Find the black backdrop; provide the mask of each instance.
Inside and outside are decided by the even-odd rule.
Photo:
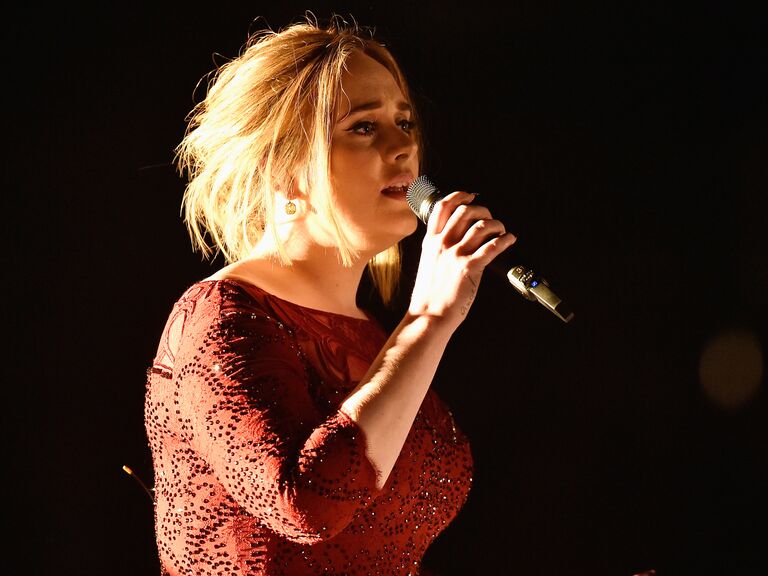
[[[353,3],[221,3],[203,11],[184,5],[27,8],[25,17],[5,20],[6,147],[4,244],[6,341],[5,492],[10,504],[10,556],[17,559],[26,574],[157,574],[150,501],[123,465],[151,484],[151,464],[142,422],[144,376],[170,305],[185,287],[214,269],[192,252],[178,212],[183,184],[170,165],[197,82],[213,67],[213,53],[235,56],[252,26],[281,27],[311,8],[320,18],[335,12],[376,27],[406,68],[423,113],[429,145],[426,169],[441,188],[476,190],[519,237],[517,247],[573,307],[577,318],[568,325],[493,279],[485,279],[473,312],[452,341],[434,384],[472,440],[476,464],[474,490],[459,517],[437,540],[425,560],[445,574],[629,575],[653,567],[661,574],[765,574],[766,401],[763,375],[753,392],[730,408],[712,400],[699,381],[701,359],[712,339],[737,329],[757,342],[764,355],[766,337],[766,47],[759,14],[736,3],[612,2],[547,2],[522,0],[495,7],[480,3],[370,2]],[[418,254],[418,235],[407,239],[405,294]],[[736,374],[747,360],[721,356]],[[382,315],[391,323],[399,310]]]

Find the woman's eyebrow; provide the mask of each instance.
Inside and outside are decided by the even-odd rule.
[[[383,104],[381,100],[374,100],[355,105],[347,112],[346,116],[356,113],[356,112],[370,110],[381,108]],[[412,106],[404,100],[397,103],[397,109],[403,111],[412,111]]]

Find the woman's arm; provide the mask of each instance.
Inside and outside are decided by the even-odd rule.
[[[492,219],[487,209],[479,206],[469,206],[475,196],[464,192],[454,192],[437,203],[428,223],[415,285],[408,312],[394,331],[359,385],[342,403],[341,410],[360,426],[366,436],[368,457],[377,472],[377,488],[383,487],[398,457],[420,406],[433,378],[450,337],[466,316],[475,297],[483,270],[491,260],[514,243],[516,237],[506,233],[502,223]]]
[[[191,473],[197,480],[199,490],[210,491],[221,482],[229,496],[267,527],[291,541],[310,544],[334,537],[377,496],[375,470],[365,455],[367,445],[358,425],[340,411],[322,412],[311,393],[309,367],[292,330],[268,314],[244,290],[217,283],[189,307],[175,354],[174,378],[154,382],[151,424],[158,445],[175,454],[166,460],[169,467],[156,473],[172,476]],[[186,490],[172,496],[183,500],[190,496]],[[220,496],[211,494],[211,502]]]

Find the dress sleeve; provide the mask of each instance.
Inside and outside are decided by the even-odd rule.
[[[366,443],[362,430],[344,413],[321,414],[310,394],[308,366],[291,331],[252,302],[227,299],[214,292],[188,319],[178,344],[175,366],[179,417],[186,440],[202,457],[236,502],[267,527],[293,541],[311,543],[330,538],[345,528],[356,513],[369,504],[380,491],[376,488],[376,472],[366,456]]]

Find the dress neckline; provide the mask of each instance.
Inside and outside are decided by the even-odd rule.
[[[237,285],[252,294],[255,292],[259,293],[270,299],[313,315],[323,315],[327,317],[331,317],[364,324],[373,324],[377,323],[367,312],[363,311],[368,317],[366,318],[359,318],[340,313],[323,310],[302,305],[285,299],[275,295],[260,287],[246,280],[238,278],[222,278],[218,279],[205,279],[198,282],[203,283],[225,283]]]

